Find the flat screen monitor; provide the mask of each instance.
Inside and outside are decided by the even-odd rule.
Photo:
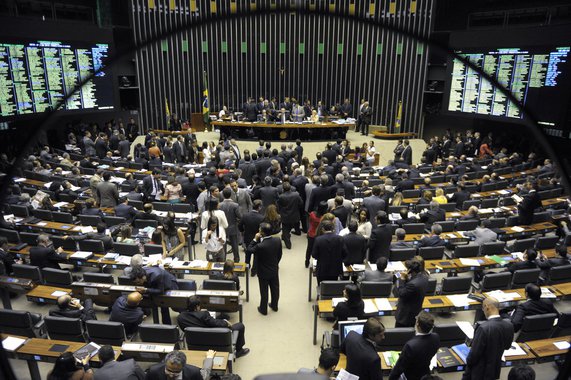
[[[345,338],[350,331],[354,331],[360,334],[362,334],[364,325],[366,321],[367,320],[358,320],[356,321],[342,321],[338,323],[339,335],[340,339],[340,343],[342,343]]]

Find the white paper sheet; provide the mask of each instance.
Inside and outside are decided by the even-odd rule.
[[[27,341],[24,339],[9,336],[2,341],[2,344],[5,350],[12,352],[15,351],[25,343]]]
[[[386,270],[385,271],[389,272],[402,271],[406,271],[406,267],[404,266],[403,262],[399,261],[390,261],[387,266]]]
[[[570,342],[564,341],[558,341],[560,342],[556,342],[552,343],[559,349],[562,350],[569,349],[570,347]]]
[[[506,357],[517,356],[526,355],[525,351],[520,347],[518,343],[514,342],[513,341],[511,347],[507,350],[504,351],[502,356],[502,360],[506,361],[505,360]]]
[[[53,291],[55,292],[51,293],[51,296],[55,297],[59,297],[65,295],[69,294],[68,293],[64,291]]]
[[[334,308],[336,307],[338,303],[343,302],[345,302],[347,299],[343,297],[339,297],[337,298],[333,298],[332,301],[332,305]]]
[[[387,298],[375,298],[375,303],[379,311],[390,311],[393,309],[391,304],[390,303]]]
[[[469,339],[473,339],[474,335],[474,330],[473,326],[470,322],[464,321],[455,321],[458,326],[467,337]]]
[[[344,369],[341,369],[338,374],[336,378],[336,380],[359,380],[359,377],[348,372]]]
[[[459,259],[462,265],[469,266],[480,266],[480,263],[475,259],[461,258]]]
[[[370,314],[378,312],[378,309],[373,300],[369,299],[365,299],[364,302],[364,313],[366,314]]]
[[[471,299],[470,300],[466,294],[460,294],[458,295],[448,295],[446,296],[452,303],[455,307],[462,307],[469,306]]]

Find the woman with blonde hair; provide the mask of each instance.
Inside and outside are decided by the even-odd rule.
[[[396,192],[393,197],[391,205],[394,206],[400,206],[403,204],[404,200],[404,198],[402,192]]]
[[[424,190],[422,194],[422,196],[417,203],[417,204],[422,205],[424,204],[429,205],[432,200],[433,196],[432,191],[428,190]]]
[[[269,223],[272,228],[272,235],[276,235],[281,233],[282,227],[281,217],[278,212],[276,205],[272,204],[266,208],[263,222]]]
[[[440,204],[446,204],[448,203],[448,199],[447,198],[444,194],[444,190],[441,188],[437,188],[435,191],[435,197],[432,199],[434,200]]]

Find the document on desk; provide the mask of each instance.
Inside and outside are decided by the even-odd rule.
[[[65,206],[66,206],[70,203],[63,201],[61,202],[59,202],[53,205],[55,208],[59,208]]]
[[[464,321],[455,321],[458,326],[467,337],[469,339],[473,339],[474,335],[474,330],[473,326],[470,322]]]
[[[469,299],[467,294],[460,294],[458,295],[448,295],[446,296],[455,307],[465,307],[470,305],[470,299]]]
[[[524,230],[524,228],[518,226],[515,226],[511,227],[512,231],[519,232],[523,232]]]
[[[511,254],[514,259],[518,259],[522,261],[524,261],[524,256],[523,252],[512,252]]]
[[[388,299],[386,298],[375,298],[375,303],[379,311],[391,311],[393,308]]]
[[[368,264],[370,269],[370,270],[375,271],[377,270],[377,266],[376,263],[370,263]]]
[[[526,355],[526,352],[522,349],[518,343],[514,342],[513,341],[509,349],[505,350],[502,355],[502,361],[505,361],[506,357],[518,356],[522,356]]]
[[[75,253],[70,256],[70,258],[77,259],[88,259],[92,257],[93,256],[93,252],[83,251],[76,251]]]
[[[352,267],[354,272],[360,271],[364,271],[365,269],[365,265],[363,264],[353,264]]]
[[[364,299],[364,313],[366,314],[370,314],[377,313],[378,311],[378,309],[372,299]]]
[[[560,342],[556,342],[552,343],[557,347],[557,349],[561,350],[565,350],[570,348],[570,342],[566,341],[558,341]]]
[[[387,272],[406,271],[406,267],[404,265],[402,261],[390,261],[387,266],[386,270]]]
[[[332,305],[334,309],[336,307],[338,303],[347,301],[347,299],[343,297],[338,297],[340,298],[332,298]]]
[[[154,254],[150,255],[147,257],[143,257],[143,262],[146,264],[153,264],[161,260],[162,260],[162,254],[158,253],[160,254]]]
[[[137,351],[156,352],[165,353],[170,352],[174,350],[174,345],[150,344],[128,343],[124,343],[121,347],[121,351]]]
[[[496,291],[487,292],[486,294],[487,296],[495,298],[498,302],[505,302],[512,301],[521,297],[520,296],[519,294],[515,292],[504,292],[500,290],[494,290]]]
[[[2,345],[4,349],[10,352],[16,351],[19,348],[26,342],[26,339],[23,339],[15,337],[10,336],[2,340]]]
[[[115,260],[117,262],[121,264],[130,265],[131,259],[133,257],[123,255],[119,255]]]
[[[550,289],[545,287],[541,287],[541,298],[551,299],[555,299],[556,297],[557,296],[553,293],[552,293]]]
[[[189,263],[189,267],[194,268],[206,268],[208,265],[208,261],[202,260],[194,260]]]
[[[51,296],[55,297],[59,297],[65,295],[69,294],[68,293],[64,291],[53,291],[55,292],[51,293]]]
[[[336,380],[359,380],[359,377],[348,372],[344,369],[341,369],[338,374],[336,378]]]
[[[476,266],[480,266],[480,265],[479,261],[475,259],[461,258],[459,259],[462,265],[467,266],[471,266],[469,267]]]

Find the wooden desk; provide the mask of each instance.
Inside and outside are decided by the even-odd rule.
[[[556,230],[557,226],[552,223],[548,222],[543,222],[526,226],[526,225],[519,226],[505,227],[501,228],[505,233],[498,236],[498,239],[505,240],[510,240],[514,238],[530,236],[538,234],[544,234],[548,232]],[[522,231],[518,231],[514,230],[514,227],[518,227],[523,229]]]
[[[334,370],[337,374],[341,369],[345,369],[347,364],[347,358],[345,354],[341,353],[339,355],[339,360]],[[383,354],[382,352],[378,352],[380,358],[382,374],[387,375],[392,369],[392,367],[387,365],[384,359]]]
[[[199,368],[202,368],[203,362],[206,357],[207,351],[185,350],[181,350],[186,356],[187,360],[187,364],[193,365]],[[217,363],[213,364],[212,371],[214,373],[224,374],[228,372],[229,368],[228,366],[229,358],[229,352],[219,352],[217,351],[214,359],[216,362],[219,361],[217,358],[221,358],[221,363]]]
[[[294,139],[309,140],[316,139],[315,134],[321,139],[321,135],[326,135],[328,139],[332,138],[332,132],[337,132],[339,138],[344,138],[348,129],[354,127],[354,124],[339,124],[331,122],[304,123],[288,122],[284,124],[263,122],[243,122],[215,121],[211,123],[214,128],[219,128],[222,133],[236,135],[240,138],[251,138],[251,134],[247,131],[254,128],[258,130],[254,134],[258,137],[262,134],[272,134],[271,138],[288,139]]]
[[[567,342],[571,341],[571,336],[565,336],[563,337],[553,338],[524,342],[534,355],[538,358],[536,360],[538,363],[552,361],[560,359],[567,353],[568,349],[561,350],[557,348],[554,344],[556,342]]]
[[[33,231],[47,232],[51,233],[66,234],[78,234],[82,232],[80,231],[73,230],[79,226],[71,223],[62,223],[50,221],[43,221],[34,224],[26,223],[21,226],[24,228]]]
[[[69,294],[71,293],[71,289],[67,288],[63,288],[44,285],[39,285],[30,291],[26,295],[28,301],[39,303],[53,304],[57,304],[57,299],[59,297],[52,294],[57,291],[62,292]]]
[[[12,309],[10,297],[10,292],[21,293],[26,293],[37,286],[35,283],[28,279],[14,277],[8,276],[0,276],[0,296],[1,296],[4,308],[10,310]]]
[[[53,363],[64,352],[74,352],[88,343],[81,342],[74,342],[57,340],[34,338],[30,338],[25,344],[16,351],[17,358],[27,361],[28,366],[32,380],[41,380],[42,378],[39,372],[37,362],[40,361]],[[97,355],[90,359],[90,365],[94,367],[99,367],[101,364]],[[121,353],[120,347],[113,346],[115,353],[115,360],[119,357]],[[54,350],[55,347],[58,351]]]

